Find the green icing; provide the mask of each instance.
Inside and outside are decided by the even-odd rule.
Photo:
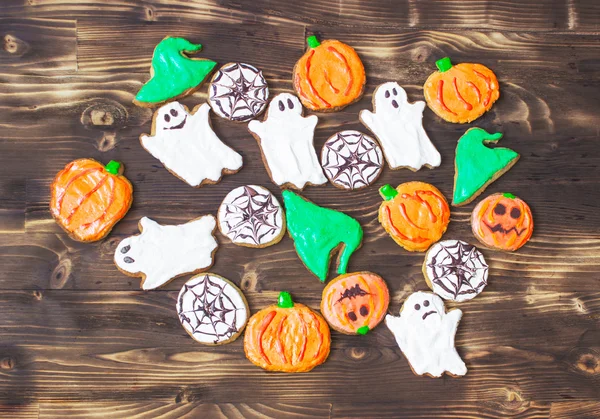
[[[448,71],[452,66],[451,61],[449,57],[445,57],[441,59],[436,61],[436,65],[439,71],[442,72]]]
[[[294,305],[292,298],[289,292],[284,291],[279,294],[278,301],[278,307],[283,308],[292,308]]]
[[[456,151],[455,166],[456,173],[453,200],[453,204],[458,205],[467,201],[491,180],[495,176],[518,158],[519,154],[512,150],[505,148],[498,148],[490,149],[483,144],[488,143],[495,143],[502,137],[502,133],[490,134],[480,128],[471,128],[459,139]]]
[[[368,326],[363,326],[359,328],[358,328],[356,332],[357,334],[362,335],[366,335],[369,331],[370,330]]]
[[[326,279],[332,252],[340,243],[344,245],[339,261],[338,274],[346,273],[348,263],[351,255],[361,244],[363,233],[361,226],[356,220],[345,214],[331,209],[320,207],[289,190],[283,190],[283,197],[286,210],[287,226],[289,233],[294,241],[296,250],[300,258],[311,272],[315,274],[323,283]]]
[[[511,193],[503,193],[503,196],[510,199],[514,199],[517,197]]]
[[[391,200],[396,196],[398,195],[398,191],[390,185],[386,184],[379,189],[380,195],[386,200]]]
[[[105,167],[106,171],[114,175],[117,175],[121,167],[121,163],[117,162],[118,161],[111,160]]]
[[[307,43],[310,48],[315,48],[319,46],[320,44],[320,43],[318,39],[315,35],[310,35],[312,36],[307,37]]]
[[[147,103],[159,103],[176,97],[188,90],[196,87],[202,83],[214,68],[217,62],[206,59],[190,59],[184,53],[197,52],[202,48],[202,44],[193,44],[182,38],[165,37],[155,48],[152,60],[153,77],[140,89],[136,96],[136,101]]]

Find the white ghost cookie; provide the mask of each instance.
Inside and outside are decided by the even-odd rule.
[[[161,225],[146,217],[142,218],[139,223],[141,234],[128,237],[119,243],[115,252],[114,261],[118,269],[127,275],[142,277],[142,289],[146,290],[158,288],[175,278],[182,275],[201,272],[208,269],[213,263],[213,256],[218,246],[213,234],[216,227],[216,221],[213,215],[207,215],[186,223],[178,225]]]
[[[374,112],[367,110],[361,110],[359,117],[362,123],[375,134],[381,145],[385,156],[391,169],[408,168],[416,172],[423,166],[427,166],[431,168],[438,167],[441,162],[441,156],[427,135],[422,124],[423,111],[426,105],[422,100],[412,104],[408,102],[405,90],[397,82],[388,82],[378,86],[373,95],[373,104]]]
[[[192,186],[197,187],[207,183],[217,183],[224,173],[231,174],[240,170],[242,166],[242,157],[219,139],[211,127],[209,118],[210,106],[206,104],[198,105],[190,114],[185,106],[177,102],[171,102],[158,109],[154,114],[151,135],[141,134],[140,139],[142,146],[156,158],[160,160],[169,171]]]
[[[408,360],[413,371],[418,375],[426,374],[435,377],[440,377],[446,372],[454,376],[464,376],[467,372],[467,368],[455,349],[454,342],[458,324],[462,316],[462,310],[454,309],[446,313],[443,300],[435,294],[430,292],[415,292],[406,299],[398,317],[387,315],[385,320],[386,324],[393,334],[400,348]]]
[[[327,182],[315,151],[313,142],[314,132],[318,119],[315,115],[304,117],[302,105],[296,96],[286,93],[282,93],[273,98],[269,105],[266,118],[263,122],[253,120],[248,124],[248,128],[257,139],[270,175],[273,182],[280,186],[288,185],[302,190],[307,184],[320,185]]]

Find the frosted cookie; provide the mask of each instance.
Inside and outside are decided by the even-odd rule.
[[[458,354],[455,347],[455,335],[463,312],[459,309],[454,309],[446,312],[443,300],[438,296],[429,292],[415,292],[406,299],[398,316],[387,315],[385,319],[386,324],[393,334],[400,348],[407,359],[414,373],[418,375],[427,375],[433,377],[440,377],[446,372],[453,376],[464,376],[467,372],[466,366]]]
[[[162,225],[144,216],[139,223],[141,234],[128,237],[120,242],[115,250],[114,261],[119,270],[129,276],[142,277],[142,289],[147,290],[154,289],[162,286],[179,276],[206,271],[213,263],[213,258],[218,246],[213,234],[216,227],[215,218],[211,215],[207,215],[186,223],[178,225]]]
[[[520,155],[511,149],[498,147],[492,149],[483,145],[489,143],[495,143],[502,138],[502,133],[490,134],[480,128],[470,128],[458,140],[455,156],[455,169],[453,205],[460,206],[468,204],[486,189],[488,185],[508,171],[519,159]]]
[[[171,100],[191,94],[198,89],[217,64],[214,60],[189,58],[187,54],[199,52],[202,48],[202,44],[193,44],[182,38],[165,37],[156,47],[153,54],[151,68],[151,79],[143,85],[134,100],[135,104],[145,107],[154,107]]]
[[[472,212],[471,223],[473,234],[483,244],[496,249],[514,251],[523,246],[532,236],[534,224],[530,208],[523,200],[509,193],[498,193],[489,196],[480,202]]]
[[[360,132],[352,130],[345,130],[334,135],[326,141],[321,154],[322,165],[326,175],[332,184],[338,188],[352,190],[362,189],[374,183],[381,173],[383,164],[383,155],[380,147],[372,138]]]
[[[320,43],[315,35],[307,37],[308,49],[295,65],[293,72],[293,81],[294,87],[304,106],[315,111],[330,112],[339,110],[360,99],[363,93],[366,77],[363,64],[355,50],[351,47],[337,40],[326,40]]]
[[[341,250],[337,272],[341,274],[346,273],[350,256],[361,246],[363,231],[358,221],[341,212],[326,208],[320,207],[289,190],[283,190],[284,205],[286,209],[287,229],[294,242],[295,248],[300,258],[307,268],[323,282],[326,280],[332,253]]]
[[[384,185],[379,191],[384,200],[380,205],[378,219],[382,226],[397,244],[409,251],[423,252],[440,239],[446,230],[450,220],[450,211],[447,201],[441,192],[435,186],[422,182],[415,181],[402,184],[395,189],[390,185]]]
[[[435,62],[439,71],[432,73],[424,84],[424,95],[428,105],[436,114],[448,122],[459,123],[465,123],[470,122],[478,118],[491,108],[493,104],[499,97],[499,85],[495,74],[488,68],[482,64],[462,63],[453,66],[448,56]]]
[[[207,273],[193,277],[184,284],[179,293],[177,300],[176,309],[180,322],[188,334],[197,342],[208,345],[219,345],[232,342],[241,334],[248,320],[249,314],[248,304],[240,289],[227,279],[211,273]]]
[[[139,139],[143,147],[162,163],[170,172],[190,185],[196,187],[219,182],[223,174],[234,174],[242,168],[242,156],[236,152],[220,140],[212,129],[209,116],[210,108],[208,104],[199,105],[189,114],[187,107],[177,102],[171,102],[158,109],[154,114],[151,135],[142,134]]]
[[[389,292],[385,281],[378,275],[368,272],[358,272],[339,276],[331,281],[323,291],[321,303],[321,312],[331,327],[342,333],[352,335],[364,335],[378,325],[385,317],[389,302]]]
[[[251,247],[266,247],[278,243],[282,238],[285,232],[285,215],[280,203],[270,191],[260,186],[252,185],[247,185],[236,188],[227,194],[219,208],[218,215],[218,223],[221,233],[227,237],[236,245]]]
[[[223,118],[237,122],[246,122],[255,118],[263,112],[267,104],[269,93],[267,83],[261,71],[251,65],[242,63],[229,63],[221,67],[218,72],[214,75],[209,87],[209,102],[215,113]]]
[[[97,241],[105,237],[117,222],[124,217],[131,205],[133,198],[133,188],[130,182],[122,175],[124,165],[115,161],[111,161],[105,166],[93,159],[79,159],[69,163],[56,176],[51,186],[50,212],[56,221],[69,235],[74,240],[85,242]]]
[[[474,246],[459,240],[444,240],[436,243],[427,251],[422,269],[427,283],[430,288],[444,299],[460,302],[469,300],[481,293],[487,284],[488,276],[488,266],[482,253]]]
[[[361,111],[359,117],[362,123],[375,134],[381,145],[390,168],[394,170],[403,168],[407,168],[413,171],[418,171],[423,165],[431,168],[438,167],[441,162],[441,156],[429,138],[422,125],[423,112],[425,107],[425,102],[420,101],[409,104],[405,90],[397,82],[388,82],[377,87],[373,95],[373,112],[366,110]]]
[[[329,327],[323,317],[306,306],[293,302],[289,293],[281,291],[277,304],[264,308],[251,317],[247,326],[244,339],[244,350],[247,358],[254,364],[266,370],[286,372],[307,372],[326,361],[330,351],[331,340]]]
[[[318,118],[314,115],[303,117],[303,108],[296,96],[286,93],[282,93],[273,98],[269,105],[265,121],[252,121],[248,124],[248,128],[258,142],[266,168],[273,182],[281,187],[291,187],[302,190],[307,184],[318,185],[324,184],[327,180],[319,163],[313,144],[314,131],[317,124]]]

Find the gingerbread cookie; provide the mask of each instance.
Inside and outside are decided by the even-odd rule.
[[[214,254],[218,246],[213,234],[216,227],[216,219],[211,215],[207,215],[186,223],[178,225],[162,225],[144,216],[139,223],[141,234],[128,237],[120,242],[115,250],[114,261],[119,270],[129,276],[142,277],[142,289],[147,290],[154,289],[162,286],[179,276],[205,271],[212,266]]]
[[[480,64],[462,63],[453,66],[449,58],[445,57],[435,62],[439,71],[431,74],[424,85],[424,95],[428,105],[435,113],[448,122],[459,123],[468,123],[478,118],[491,108],[493,104],[499,97],[499,85],[495,74],[488,68]]]
[[[355,50],[351,47],[337,40],[326,40],[320,43],[315,35],[307,37],[308,50],[296,64],[293,71],[293,81],[294,87],[304,106],[311,110],[326,112],[337,111],[360,99],[363,93],[366,77],[363,64]]]
[[[206,103],[195,107],[191,114],[187,108],[178,102],[171,102],[158,109],[154,114],[151,135],[141,134],[140,139],[142,146],[156,158],[173,174],[193,187],[198,187],[219,182],[223,174],[234,174],[242,168],[242,156],[221,141],[212,129],[209,116],[210,106]]]
[[[487,284],[488,276],[488,266],[482,253],[474,246],[459,240],[445,240],[436,243],[428,250],[422,268],[427,284],[433,291],[444,299],[460,302],[469,300],[481,293]]]
[[[185,283],[181,289],[177,299],[176,309],[182,326],[193,339],[200,343],[208,345],[219,345],[232,342],[241,334],[248,320],[249,310],[247,302],[244,296],[237,286],[221,276],[210,273],[206,273],[193,277]]]
[[[278,304],[263,309],[252,316],[249,321],[246,330],[244,340],[244,348],[246,356],[252,363],[266,370],[286,372],[307,372],[326,361],[330,351],[331,340],[329,327],[323,317],[306,306],[293,302],[289,293],[283,291],[279,296]]]
[[[265,120],[261,122],[256,120],[250,122],[247,127],[259,143],[265,165],[273,182],[281,187],[292,187],[302,190],[307,184],[318,185],[323,184],[327,181],[317,158],[313,142],[314,132],[318,119],[315,115],[303,117],[303,108],[296,96],[286,93],[282,93],[273,98],[269,106]]]
[[[320,207],[289,190],[283,190],[283,196],[286,213],[288,231],[294,242],[296,250],[300,258],[307,268],[323,282],[326,280],[332,253],[341,248],[341,252],[339,256],[338,274],[346,273],[349,260],[353,252],[359,248],[362,242],[363,231],[360,225],[356,220],[345,214],[331,209]]]
[[[389,292],[385,281],[378,275],[368,272],[358,272],[339,276],[330,282],[323,291],[321,303],[321,312],[331,327],[342,333],[352,335],[356,334],[364,335],[378,325],[383,319],[386,314],[389,302]]]
[[[243,63],[227,63],[214,76],[209,87],[209,102],[215,113],[223,118],[236,122],[246,122],[255,118],[263,112],[266,107],[269,95],[267,83],[261,71],[251,65]]]
[[[164,102],[188,95],[198,89],[217,64],[214,60],[202,59],[191,59],[187,55],[201,50],[202,44],[193,44],[182,38],[165,37],[156,47],[153,54],[151,68],[151,79],[140,89],[133,102],[139,106],[148,107],[157,106]]]
[[[388,82],[377,87],[373,95],[373,112],[366,110],[360,111],[360,120],[366,127],[372,131],[380,142],[389,165],[392,170],[407,168],[413,171],[418,171],[423,165],[431,168],[438,167],[441,162],[441,156],[427,135],[422,124],[423,111],[426,103],[421,101],[409,104],[405,90],[397,82]]]
[[[385,321],[388,328],[392,331],[399,346],[409,363],[414,373],[418,375],[427,375],[431,377],[440,377],[446,372],[453,376],[464,376],[467,372],[467,368],[457,352],[454,344],[456,331],[462,316],[462,312],[459,308],[446,312],[443,300],[438,296],[429,292],[415,292],[406,299],[398,316],[387,315]]]
[[[491,149],[483,145],[489,143],[495,143],[502,138],[502,133],[490,134],[480,128],[470,128],[460,138],[456,147],[453,205],[460,206],[468,204],[487,188],[487,186],[508,171],[519,159],[519,154],[510,149],[498,147]]]
[[[530,208],[523,200],[509,193],[498,193],[489,196],[480,202],[472,212],[471,223],[473,233],[480,242],[490,247],[501,250],[514,251],[523,246],[531,237],[533,230],[533,220]]]
[[[130,182],[122,174],[124,165],[115,161],[111,161],[105,166],[92,159],[78,159],[68,164],[56,176],[51,186],[50,212],[56,221],[69,235],[74,240],[85,242],[97,241],[105,237],[119,220],[124,217],[131,205],[133,188]]]
[[[252,185],[246,185],[234,189],[225,197],[219,208],[218,215],[219,228],[222,234],[229,238],[236,245],[251,247],[266,247],[278,243],[282,238],[285,232],[285,217],[283,209],[278,201],[270,191],[260,186]]]
[[[374,183],[381,173],[383,165],[383,157],[381,149],[375,140],[360,132],[352,130],[345,130],[334,135],[326,141],[321,154],[322,165],[326,175],[334,186],[342,189],[353,190],[361,189]]]
[[[378,190],[384,199],[379,210],[379,221],[390,236],[401,246],[409,251],[417,251],[422,252],[426,250],[434,243],[440,239],[446,230],[450,220],[450,211],[447,201],[439,190],[432,185],[422,182],[414,181],[401,184],[395,189],[389,185],[385,185]]]

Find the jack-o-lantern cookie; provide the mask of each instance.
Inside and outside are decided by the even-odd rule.
[[[381,322],[386,314],[389,302],[389,292],[385,281],[378,275],[368,272],[358,272],[339,276],[330,282],[323,291],[321,305],[321,312],[332,328],[342,333],[352,335],[356,334],[363,335],[371,330]]]
[[[509,193],[497,193],[489,196],[480,202],[472,212],[471,222],[472,230],[476,238],[482,243],[493,248],[510,251],[515,251],[524,245],[531,237],[534,224],[530,208],[523,200]]]
[[[316,36],[308,36],[307,43],[309,48],[296,64],[293,71],[293,81],[294,87],[304,106],[311,110],[325,112],[337,111],[358,100],[363,94],[366,77],[363,64],[355,50],[351,47],[337,40],[326,40],[320,43]]]
[[[450,211],[447,201],[439,190],[432,185],[424,182],[413,181],[402,184],[395,189],[388,184],[380,188],[380,194],[384,199],[379,210],[379,220],[384,228],[399,245],[409,251],[426,251],[432,244],[440,239],[446,230],[450,219]]]
[[[247,326],[244,339],[244,348],[246,356],[252,363],[266,370],[286,372],[307,372],[326,361],[330,351],[331,339],[329,327],[323,317],[306,306],[293,302],[289,293],[283,291],[279,296],[278,304],[267,307],[258,312],[251,317]]]
[[[84,242],[97,241],[106,236],[117,222],[125,215],[131,206],[133,189],[131,183],[122,175],[123,167],[121,163],[112,160],[105,166],[92,159],[78,159],[66,165],[64,169],[57,174],[51,186],[50,212],[60,226],[75,240]]]
[[[491,108],[493,104],[499,97],[499,85],[495,74],[488,68],[482,64],[462,63],[453,66],[448,56],[435,62],[439,71],[431,74],[424,85],[424,95],[428,105],[435,113],[448,122],[459,123],[468,123],[478,118]]]

